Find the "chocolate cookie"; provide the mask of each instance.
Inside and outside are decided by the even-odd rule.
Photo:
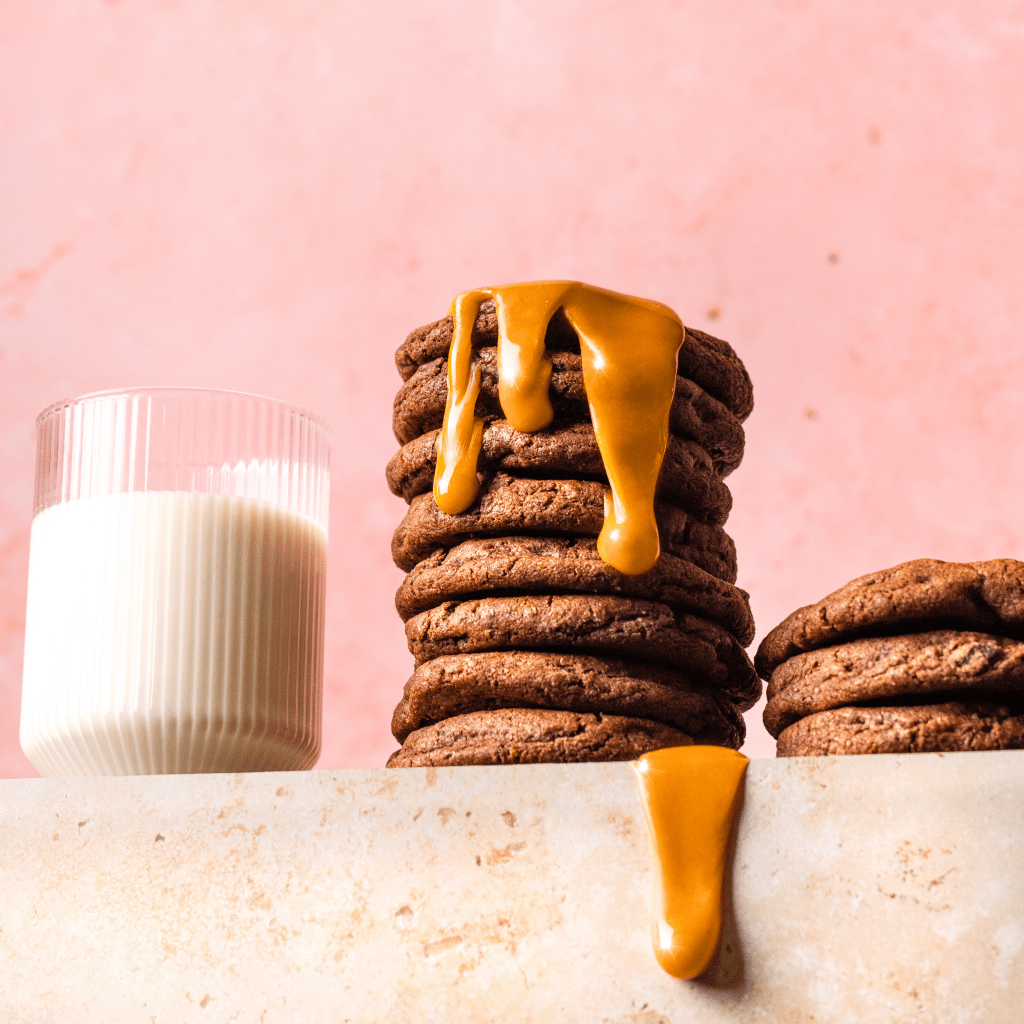
[[[669,424],[672,433],[694,441],[708,452],[718,475],[725,476],[738,466],[742,458],[745,440],[742,423],[731,411],[692,381],[677,376],[675,393],[670,411]],[[441,428],[447,400],[447,359],[439,359],[423,365],[403,384],[395,398],[393,416],[394,435],[402,445],[424,434]],[[548,395],[560,423],[590,421],[580,357],[567,353],[552,353],[553,370]],[[486,347],[478,352],[481,386],[475,409],[478,418],[504,419],[498,395],[496,349]]]
[[[1024,747],[1024,718],[1019,709],[992,703],[952,702],[932,705],[885,707],[846,707],[810,715],[782,731],[777,746],[777,756],[812,756],[858,754],[939,752],[1017,749]]]
[[[400,388],[394,400],[392,426],[396,438],[402,445],[423,434],[441,428],[447,397],[447,357],[423,364]],[[553,367],[549,387],[549,398],[559,422],[589,422],[589,409],[578,356],[557,352],[551,354]],[[496,349],[489,348],[478,350],[477,357],[481,373],[481,386],[475,408],[477,417],[497,419],[504,418],[498,395]]]
[[[403,699],[394,711],[392,733],[401,743],[412,732],[450,717],[477,711],[521,707],[607,714],[646,719],[670,725],[692,737],[695,742],[739,748],[745,735],[744,719],[729,700],[718,700],[705,688],[698,687],[684,674],[655,665],[583,655],[512,651],[444,656],[420,665],[405,685]]]
[[[412,617],[405,625],[409,649],[419,663],[444,655],[506,650],[569,651],[643,660],[678,668],[727,694],[741,711],[750,708],[759,697],[761,688],[744,649],[726,629],[705,619],[683,613],[675,614],[665,604],[604,595],[566,595],[489,598],[445,603]]]
[[[592,425],[588,422],[557,426],[531,433],[517,432],[504,418],[485,422],[478,465],[480,472],[497,470],[537,478],[556,479],[562,477],[597,480],[607,484],[607,477]],[[733,504],[727,485],[718,477],[709,454],[694,441],[670,435],[658,483],[658,495],[706,521],[723,525]],[[432,491],[436,459],[436,441],[441,431],[434,430],[405,444],[389,462],[386,473],[390,491],[410,502],[415,496]]]
[[[796,721],[811,714],[852,704],[934,703],[936,699],[985,699],[999,694],[1001,700],[1024,696],[1024,642],[976,632],[935,631],[904,636],[864,639],[791,657],[773,672],[767,690],[768,702],[764,712],[764,725],[775,738]]]
[[[969,563],[953,563],[923,558],[855,579],[815,604],[797,610],[766,636],[758,650],[755,664],[760,675],[766,679],[783,661],[800,653],[871,635],[890,635],[940,629],[974,630],[1024,638],[1024,563],[1009,558]]]
[[[401,748],[389,757],[388,767],[425,767],[633,760],[652,750],[666,747],[692,745],[692,739],[680,731],[664,724],[641,719],[558,711],[515,708],[476,712],[458,716],[418,730],[410,734]]]
[[[549,534],[565,536],[598,536],[604,521],[604,486],[596,481],[534,480],[499,473],[485,482],[475,503],[456,517],[440,511],[429,493],[413,498],[407,513],[392,537],[392,554],[395,564],[407,572],[437,548],[452,547],[471,538],[517,534]],[[736,580],[735,546],[721,527],[698,520],[674,505],[656,502],[655,509],[662,550],[699,566],[707,572],[730,583]]]
[[[745,421],[753,410],[753,394],[752,383],[743,363],[729,343],[698,329],[685,327],[686,339],[679,352],[678,375],[693,381],[732,411],[741,422]]]
[[[485,596],[576,592],[625,596],[663,602],[676,611],[690,612],[718,623],[731,632],[744,647],[754,638],[754,626],[747,593],[672,554],[663,553],[653,570],[639,575],[625,575],[602,561],[593,538],[532,537],[515,535],[465,541],[449,550],[438,549],[411,569],[396,595],[396,607],[403,620],[446,601]]]
[[[395,353],[395,363],[402,380],[407,380],[420,365],[438,358],[446,357],[450,349],[454,325],[453,318],[449,315],[412,331]],[[545,338],[545,347],[548,352],[580,352],[579,338],[560,307],[550,319]],[[472,330],[471,341],[473,348],[496,347],[498,338],[498,323],[494,299],[482,302]]]
[[[702,331],[687,327],[685,341],[680,350],[678,368],[679,375],[693,381],[732,411],[741,421],[746,419],[753,407],[752,384],[743,364],[729,344]],[[396,365],[403,380],[409,379],[419,366],[438,358],[446,358],[450,347],[454,320],[449,316],[412,331],[396,353]],[[580,354],[579,339],[563,311],[559,309],[553,316],[548,328],[545,343],[548,353],[569,352]],[[488,301],[481,305],[472,333],[472,345],[477,348],[496,346],[498,334],[497,316],[494,301]]]

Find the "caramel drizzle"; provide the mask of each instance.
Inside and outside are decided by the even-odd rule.
[[[686,334],[677,314],[662,304],[571,281],[539,281],[462,292],[452,303],[453,333],[448,365],[448,397],[442,429],[438,439],[433,498],[441,510],[449,514],[460,514],[472,504],[478,493],[477,465],[484,422],[473,415],[482,377],[472,351],[472,330],[482,301],[495,299],[499,329],[497,356],[500,405],[512,428],[526,433],[549,426],[554,414],[547,394],[552,364],[543,344],[551,316],[561,307],[580,339],[584,381],[597,442],[611,487],[605,496],[605,521],[596,545],[603,560],[626,574],[639,574],[652,568],[661,552],[654,512],[655,488],[666,449],[679,350]]]
[[[667,748],[646,754],[635,763],[643,807],[648,824],[655,863],[653,873],[651,931],[655,955],[663,970],[683,980],[697,977],[708,967],[718,945],[722,922],[721,893],[729,839],[737,810],[739,790],[749,761],[744,755],[728,748],[709,746]]]

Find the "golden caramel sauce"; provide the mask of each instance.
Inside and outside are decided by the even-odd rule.
[[[433,489],[436,504],[445,512],[456,515],[470,506],[478,493],[477,462],[482,441],[483,421],[473,415],[482,379],[480,370],[473,360],[471,334],[480,305],[486,296],[482,291],[463,292],[453,300],[451,311],[454,323],[452,340],[449,351],[447,378],[448,393],[442,428],[437,444],[437,457]]]
[[[649,829],[654,859],[651,927],[655,957],[666,972],[682,980],[697,977],[708,967],[718,945],[722,922],[721,893],[729,839],[738,804],[739,789],[748,763],[747,757],[729,748],[710,746],[664,748],[646,754],[635,763],[643,806]]]
[[[571,281],[541,281],[477,289],[459,294],[451,304],[454,327],[448,365],[448,399],[438,447],[433,497],[443,512],[456,515],[470,506],[478,493],[477,466],[483,423],[473,414],[480,387],[480,372],[473,359],[472,330],[481,302],[493,297],[497,307],[499,400],[506,418],[515,429],[526,432],[544,429],[554,415],[547,395],[552,365],[543,342],[551,316],[561,307],[580,339],[584,381],[596,437],[610,485],[605,502],[605,521],[596,546],[603,560],[625,574],[648,572],[658,559],[660,547],[653,505],[656,485],[668,441],[670,409],[674,393],[678,354],[686,333],[676,313],[662,304]]]

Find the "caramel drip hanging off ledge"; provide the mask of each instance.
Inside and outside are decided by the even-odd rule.
[[[651,922],[652,942],[656,958],[665,971],[681,980],[698,977],[708,966],[717,948],[722,926],[722,890],[731,830],[735,819],[748,759],[737,751],[717,746],[692,746],[654,750],[634,762],[645,816],[649,827],[653,856]]]
[[[605,521],[596,545],[603,560],[626,575],[646,572],[656,564],[660,550],[654,511],[655,490],[667,444],[678,357],[686,333],[677,315],[665,305],[571,281],[539,281],[462,292],[452,303],[454,326],[448,364],[448,396],[443,425],[438,441],[433,499],[448,515],[462,513],[473,503],[478,493],[477,465],[484,423],[473,414],[480,388],[480,371],[475,362],[470,335],[482,301],[495,300],[498,320],[497,357],[500,405],[515,430],[531,432],[543,429],[552,422],[553,411],[547,394],[552,365],[543,343],[551,317],[561,307],[580,340],[584,382],[595,433],[610,486],[605,499]]]

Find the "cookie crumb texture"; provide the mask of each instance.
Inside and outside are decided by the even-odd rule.
[[[1024,563],[1008,558],[961,564],[922,558],[853,580],[817,603],[797,610],[764,638],[755,660],[759,673],[769,680],[764,725],[778,740],[778,756],[927,752],[1018,749],[1024,744]]]
[[[401,743],[415,730],[464,713],[512,708],[529,708],[585,712],[661,722],[693,737],[695,743],[737,748],[742,741],[744,722],[736,702],[715,695],[698,677],[689,678],[674,670],[645,662],[567,653],[507,651],[437,657],[419,666],[406,684],[402,700],[395,709],[391,731]]]
[[[662,724],[641,719],[572,712],[529,709],[501,709],[493,711],[464,714],[413,732],[399,750],[389,758],[388,767],[444,767],[448,766],[579,762],[633,760],[656,748],[692,745],[692,738],[678,730]]]
[[[401,448],[387,465],[387,485],[410,505],[392,540],[393,560],[408,574],[395,598],[417,666],[393,715],[392,731],[402,746],[388,761],[389,767],[510,764],[634,759],[655,748],[699,743],[739,748],[745,735],[742,712],[756,703],[762,688],[745,649],[755,633],[747,594],[736,586],[736,548],[723,527],[733,501],[724,479],[743,458],[743,421],[752,410],[752,385],[742,363],[727,343],[688,328],[680,353],[668,440],[654,507],[663,555],[650,572],[625,576],[602,561],[597,550],[608,481],[589,415],[578,337],[561,310],[552,317],[545,343],[554,367],[548,393],[556,416],[548,428],[529,433],[514,430],[498,402],[496,305],[484,302],[473,327],[473,347],[483,380],[474,414],[484,420],[478,470],[480,494],[466,511],[452,516],[438,509],[432,493],[438,438],[447,398],[447,359],[452,336],[451,316],[412,332],[395,355],[403,382],[395,399],[393,427]]]
[[[1024,748],[1024,717],[1005,706],[953,702],[944,704],[897,707],[846,707],[809,716],[782,731],[778,741],[777,756],[810,756],[855,754],[947,752],[1016,749]]]
[[[855,579],[815,604],[798,609],[765,637],[758,649],[755,665],[764,680],[785,660],[806,651],[819,649],[864,636],[909,634],[939,628],[980,631],[1024,639],[1024,563],[1009,558],[967,563],[953,563],[930,559],[917,559]]]

